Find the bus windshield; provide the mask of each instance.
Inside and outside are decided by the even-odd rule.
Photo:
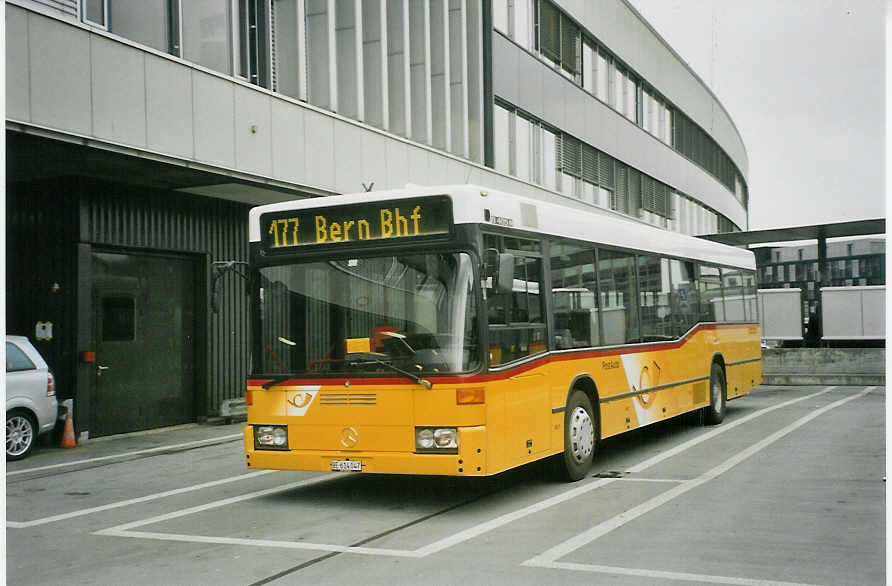
[[[259,269],[259,338],[254,360],[254,373],[317,376],[371,375],[390,376],[398,369],[416,376],[468,372],[479,368],[481,360],[477,332],[477,309],[471,257],[466,253],[428,253],[354,258],[263,267]],[[356,340],[367,343],[354,345]]]

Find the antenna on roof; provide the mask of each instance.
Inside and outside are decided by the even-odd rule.
[[[374,186],[374,181],[373,181],[367,186],[364,182],[360,182],[366,192],[371,192]]]

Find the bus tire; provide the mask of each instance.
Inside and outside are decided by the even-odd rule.
[[[710,404],[703,409],[704,416],[704,420],[707,425],[716,425],[721,423],[725,417],[727,400],[726,380],[724,370],[720,364],[714,362],[711,367],[710,380]]]
[[[575,389],[571,393],[565,410],[564,433],[564,451],[562,455],[562,474],[568,481],[577,481],[584,477],[591,467],[598,436],[598,421],[594,414],[591,401],[588,395],[579,389]]]

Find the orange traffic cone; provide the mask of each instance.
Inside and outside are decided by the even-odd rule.
[[[72,415],[70,411],[66,415],[65,426],[61,444],[61,448],[73,448],[77,446],[76,442],[74,432]]]

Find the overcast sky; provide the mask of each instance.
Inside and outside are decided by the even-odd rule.
[[[886,8],[884,0],[628,0],[711,88],[730,114],[742,136],[749,157],[750,229],[757,229],[850,220],[885,217],[885,42]]]

